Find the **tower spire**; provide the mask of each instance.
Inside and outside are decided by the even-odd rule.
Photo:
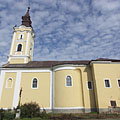
[[[29,13],[30,7],[28,7],[28,9],[25,15],[26,16],[22,16],[22,25],[26,26],[27,27],[33,27],[31,26],[32,22],[30,18],[30,14]]]

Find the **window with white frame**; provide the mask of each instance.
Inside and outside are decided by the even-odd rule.
[[[38,88],[38,82],[37,78],[34,78],[32,81],[32,88],[35,88],[33,89]]]
[[[6,88],[12,88],[12,81],[13,83],[12,78],[8,78],[7,82],[6,80],[7,84],[6,82]]]
[[[117,80],[118,83],[118,87],[120,87],[120,79]]]
[[[89,90],[91,90],[93,88],[92,83],[91,81],[88,81],[87,84]]]
[[[109,79],[105,79],[104,82],[106,88],[110,88],[111,87],[110,84],[110,80]]]
[[[66,78],[66,86],[69,86],[67,87],[72,86],[72,78],[69,74]]]
[[[22,51],[22,44],[18,44],[17,49],[18,52]]]

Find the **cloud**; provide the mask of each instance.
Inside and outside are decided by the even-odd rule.
[[[120,14],[119,12],[120,8],[120,4],[119,0],[62,0],[31,0],[31,6],[30,13],[32,21],[32,25],[34,29],[36,37],[35,39],[34,56],[34,60],[87,60],[105,57],[106,58],[113,58],[120,59],[119,49],[120,41]],[[10,0],[6,1],[4,0],[0,0],[0,11],[0,59],[1,65],[7,62],[7,56],[9,55],[9,51],[12,38],[13,26],[16,25],[21,25],[21,18],[26,12],[28,4],[26,0],[17,1],[19,0]]]

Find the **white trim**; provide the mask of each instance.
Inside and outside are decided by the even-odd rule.
[[[51,108],[49,107],[40,107],[41,110],[46,109],[44,110],[49,110],[47,109],[51,110]]]
[[[76,68],[74,67],[60,67],[55,69],[54,70],[54,71],[63,70],[74,70]]]
[[[52,71],[52,109],[54,109],[54,105],[55,97],[54,98],[55,94],[54,91],[55,93],[54,86],[54,71]]]
[[[34,89],[38,89],[39,81],[37,77],[34,77],[33,76],[31,83],[31,88]],[[32,87],[33,83],[33,80],[36,78],[37,80],[37,87],[35,88]]]
[[[28,31],[27,38],[26,46],[25,55],[27,55],[27,54],[28,50],[27,52],[28,48],[29,38],[30,35]]]
[[[25,55],[18,56],[20,55],[13,55],[15,56],[10,56],[11,59],[15,59],[24,58],[29,58],[29,56],[23,56]]]
[[[84,107],[56,107],[53,109],[84,109]]]
[[[20,42],[26,42],[26,40],[24,40],[20,39],[19,41],[19,39],[14,41],[17,43]]]
[[[92,61],[91,60],[90,65],[95,64],[120,64],[120,62],[114,62],[107,60],[109,61]]]
[[[21,56],[22,55],[22,51],[15,51],[15,55],[17,56]],[[19,53],[19,54],[18,55],[18,53]]]
[[[111,83],[109,78],[104,78],[104,87],[107,88],[111,88],[111,86],[112,88]],[[108,80],[110,85],[110,87],[106,87],[105,82],[105,80]]]
[[[47,110],[51,110],[50,107],[44,107],[42,108],[41,106],[40,110],[44,110],[43,109]],[[1,108],[4,110],[8,110],[10,108]],[[15,108],[11,107],[12,110]]]
[[[32,72],[52,72],[49,70],[39,70],[35,69],[33,70],[29,70],[29,68],[25,70],[10,70],[12,69],[8,70],[3,70],[1,71],[8,72],[23,72],[21,73],[25,72],[29,72],[27,73]]]
[[[13,52],[14,41],[15,41],[16,32],[14,32],[12,43],[10,53],[11,56]]]
[[[27,27],[23,25],[21,25],[17,27],[14,27],[14,29],[17,29],[23,28],[28,29],[32,29],[32,27]],[[20,29],[19,31],[21,31]],[[18,31],[19,30],[17,30],[17,31]]]
[[[52,90],[53,85],[52,87],[53,82],[52,77],[52,70],[50,73],[50,107],[52,110],[52,103],[53,99]]]
[[[65,87],[73,87],[73,79],[71,75],[67,75],[66,74],[65,81]],[[67,76],[70,76],[71,78],[71,80],[72,86],[67,86],[67,82],[66,84],[67,81],[66,80]]]
[[[6,87],[4,88],[9,88],[7,89],[12,88],[13,84],[13,79],[14,78],[10,77],[6,80]],[[12,82],[11,87],[8,87],[8,80],[11,79],[12,79]]]
[[[27,58],[24,58],[24,63],[27,63]]]
[[[13,102],[12,107],[15,108],[18,106],[19,98],[20,87],[21,77],[21,73],[22,72],[18,71],[16,77],[16,79],[14,91]]]
[[[0,79],[1,77],[0,82],[0,102],[1,100],[2,92],[3,88],[5,75],[5,71],[1,71],[1,75]]]
[[[120,78],[115,79],[117,80],[118,89],[119,88],[120,88],[118,81],[119,79],[120,81]]]
[[[86,81],[87,88],[88,90],[93,90],[93,86],[93,82],[91,81]],[[91,86],[92,88],[90,89],[88,87],[88,82],[91,82]]]

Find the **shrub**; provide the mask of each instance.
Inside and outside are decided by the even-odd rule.
[[[4,110],[2,109],[0,109],[0,120],[3,120],[4,112]]]
[[[15,113],[11,111],[5,111],[3,117],[5,120],[13,120],[15,117]]]
[[[47,114],[45,109],[43,107],[43,110],[40,114],[40,118],[44,119],[48,119],[49,117],[49,115]]]
[[[30,102],[32,103],[26,103],[22,105],[21,106],[20,108],[21,112],[20,117],[22,118],[26,118],[39,117],[40,113],[40,108],[38,104],[34,102]]]

